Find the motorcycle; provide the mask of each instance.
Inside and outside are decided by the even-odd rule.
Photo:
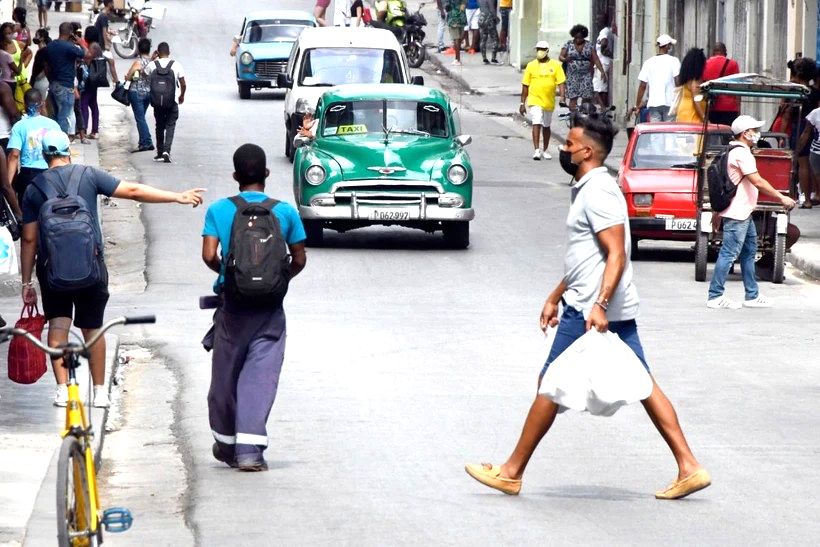
[[[117,35],[112,38],[112,45],[115,52],[122,58],[132,58],[137,56],[139,39],[146,37],[153,26],[154,20],[161,20],[164,16],[166,7],[149,0],[141,2],[128,2],[128,14],[125,26],[118,29]]]
[[[427,25],[427,20],[421,12],[426,3],[420,4],[417,12],[408,14],[405,0],[389,0],[387,7],[387,14],[385,22],[373,21],[370,25],[377,28],[384,28],[393,32],[406,53],[409,66],[413,68],[419,68],[426,58],[426,50],[423,44],[425,34],[423,27]]]

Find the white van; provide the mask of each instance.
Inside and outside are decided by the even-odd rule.
[[[285,154],[293,161],[293,140],[302,122],[304,113],[315,108],[319,98],[330,87],[342,84],[359,83],[409,83],[423,85],[423,78],[419,76],[411,78],[405,52],[393,33],[387,30],[367,27],[320,27],[304,29],[294,44],[287,65],[285,74],[280,74],[277,79],[278,87],[287,89],[284,102],[285,140]]]

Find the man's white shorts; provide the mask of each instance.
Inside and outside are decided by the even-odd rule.
[[[602,75],[599,69],[595,66],[593,78],[593,91],[599,93],[608,92],[608,83],[602,79]],[[598,56],[602,66],[606,72],[608,78],[611,77],[611,67],[612,61],[609,57]]]
[[[479,21],[480,9],[466,9],[467,24],[464,30],[479,30]]]
[[[545,127],[550,127],[553,113],[553,110],[545,110],[538,106],[532,105],[528,107],[529,114],[533,125],[541,125]]]

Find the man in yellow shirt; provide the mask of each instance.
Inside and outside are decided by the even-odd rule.
[[[523,115],[528,114],[532,122],[532,134],[534,149],[533,160],[553,159],[548,150],[548,145],[551,134],[550,124],[555,106],[556,86],[561,96],[561,103],[565,102],[565,90],[564,83],[566,79],[561,63],[548,57],[549,45],[546,41],[539,41],[536,45],[536,59],[528,63],[523,76],[522,85],[521,101],[519,111]],[[539,138],[543,130],[544,151],[540,151]]]
[[[499,51],[507,51],[507,43],[509,27],[509,21],[510,13],[512,10],[513,5],[512,4],[513,0],[499,0],[498,4],[501,21],[501,27],[499,39]]]

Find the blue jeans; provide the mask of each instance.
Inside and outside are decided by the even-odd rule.
[[[751,216],[743,221],[726,218],[723,219],[723,239],[710,284],[708,295],[709,300],[722,296],[724,292],[724,286],[731,266],[739,256],[746,300],[755,300],[759,294],[758,286],[755,276],[755,256],[757,249],[757,234],[754,222]]]
[[[150,93],[140,93],[134,89],[129,92],[131,106],[135,119],[139,137],[138,142],[138,147],[151,147],[153,144],[149,126],[146,119],[147,110],[150,105]]]
[[[669,121],[669,112],[670,106],[661,105],[663,106],[648,107],[648,121],[652,123],[657,122],[662,122]]]
[[[52,82],[49,87],[49,91],[53,99],[56,109],[56,120],[63,132],[69,134],[69,118],[73,112],[75,99],[73,87],[66,87],[56,82]]]
[[[441,50],[445,49],[446,46],[444,42],[444,38],[446,25],[446,18],[439,16],[439,21],[437,31],[437,36],[438,48]]]
[[[540,373],[540,377],[544,376],[550,364],[556,359],[573,343],[586,333],[586,322],[583,312],[572,307],[565,306],[561,315],[553,343],[547,360]],[[621,321],[610,321],[608,330],[617,334],[624,343],[633,350],[647,371],[651,373],[647,364],[638,334],[636,321],[633,319]]]

